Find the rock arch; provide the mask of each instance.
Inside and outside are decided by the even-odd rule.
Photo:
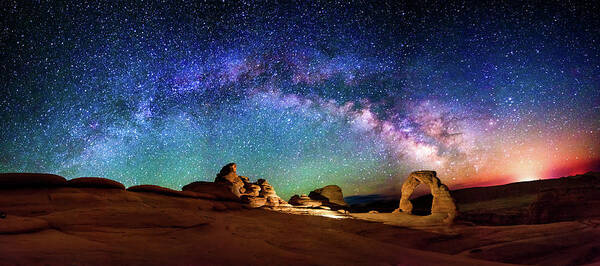
[[[415,171],[410,174],[403,184],[401,190],[402,195],[400,201],[399,208],[394,211],[395,213],[402,212],[407,214],[411,214],[413,207],[409,199],[415,189],[419,184],[423,183],[429,186],[433,199],[431,209],[431,217],[439,217],[446,223],[452,223],[457,214],[457,209],[454,201],[450,194],[448,187],[441,183],[435,171]]]

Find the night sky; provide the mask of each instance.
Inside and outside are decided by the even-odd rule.
[[[168,1],[124,4],[71,2],[58,4],[44,1],[2,1],[0,44],[0,172],[50,172],[73,178],[83,176],[99,176],[118,180],[126,185],[155,184],[176,189],[195,180],[212,180],[225,163],[237,162],[239,175],[267,179],[284,199],[329,184],[339,184],[347,195],[397,192],[405,176],[413,170],[432,169],[452,188],[503,183],[562,176],[600,168],[600,1],[581,3],[562,1],[531,4],[511,1],[428,2],[414,5],[403,1],[340,3],[302,1],[250,3],[234,1],[195,3]]]

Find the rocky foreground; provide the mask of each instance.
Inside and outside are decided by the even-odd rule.
[[[417,230],[349,218],[345,215],[330,216],[334,211],[297,208],[310,215],[298,215],[277,198],[278,207],[268,206],[253,208],[252,202],[275,204],[274,193],[257,194],[249,182],[237,185],[246,195],[242,201],[219,198],[213,194],[194,191],[178,191],[149,185],[132,187],[126,190],[121,183],[101,178],[89,178],[65,180],[53,175],[2,175],[0,204],[0,265],[31,265],[82,264],[105,265],[124,264],[167,265],[378,265],[386,264],[433,265],[491,265],[499,263],[562,265],[573,265],[600,262],[600,219],[588,218],[579,220],[546,224],[506,226],[478,226],[461,223],[448,226],[433,226]]]

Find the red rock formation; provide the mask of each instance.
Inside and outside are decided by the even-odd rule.
[[[64,177],[52,174],[34,173],[2,173],[0,176],[0,188],[13,188],[36,187],[53,187],[62,186],[66,185],[67,181]]]
[[[244,190],[244,180],[238,176],[236,171],[237,167],[235,163],[230,163],[225,165],[217,175],[215,179],[215,183],[219,183],[227,186],[234,195],[239,198],[243,194]]]
[[[101,188],[112,188],[124,190],[126,188],[122,183],[109,179],[97,177],[81,177],[79,178],[75,178],[67,181],[66,185],[70,187],[80,187]]]
[[[252,196],[256,197],[260,196],[261,186],[258,185],[253,183],[246,182],[244,186],[244,195]]]
[[[448,265],[500,265],[489,261],[475,260],[473,258],[516,264],[556,265],[577,265],[597,263],[600,259],[598,252],[599,227],[596,219],[537,225],[503,226],[477,226],[461,224],[451,228],[410,230],[401,225],[394,227],[352,219],[335,219],[346,215],[340,212],[313,208],[288,208],[290,214],[306,213],[311,215],[292,215],[260,210],[242,210],[242,203],[173,196],[168,189],[167,194],[100,188],[55,186],[28,188],[4,189],[0,191],[0,209],[7,214],[3,220],[0,215],[0,265],[62,265],[66,264],[87,265],[193,265],[198,264],[225,265],[262,265],[266,262],[277,265],[371,265],[375,264]],[[387,216],[392,220],[406,214],[375,213],[366,215]],[[564,194],[574,200],[579,198],[580,193],[572,191]],[[562,202],[562,196],[548,198]],[[592,202],[595,197],[580,200]],[[582,202],[581,206],[593,207]],[[164,191],[158,187],[153,191]]]
[[[460,204],[465,204],[486,201],[503,198],[512,197],[517,197],[531,195],[535,195],[540,191],[556,188],[562,188],[566,187],[600,185],[600,173],[596,172],[589,172],[584,174],[559,178],[530,181],[518,182],[501,185],[484,187],[477,187],[461,189],[452,191],[452,197]]]
[[[270,207],[276,207],[280,205],[287,205],[287,203],[278,196],[273,187],[264,179],[260,179],[255,183],[250,183],[249,178],[244,176],[237,175],[237,167],[235,163],[231,163],[224,166],[217,175],[214,182],[204,182],[202,181],[194,182],[183,187],[182,190],[187,191],[191,191],[214,194],[217,199],[224,200],[229,200],[240,201],[250,208],[256,208],[265,206]]]
[[[46,220],[40,219],[33,217],[24,217],[9,215],[1,220],[0,221],[0,234],[17,234],[34,232],[39,231],[46,229],[50,227]]]
[[[308,195],[311,199],[321,201],[323,205],[336,209],[348,208],[348,204],[344,201],[343,196],[342,190],[339,186],[335,185],[329,185],[322,188],[317,189],[313,191]]]
[[[289,203],[290,204],[294,206],[303,207],[318,207],[322,205],[322,201],[312,199],[305,194],[300,195],[302,196],[295,195],[290,198]]]
[[[269,184],[267,180],[263,179],[258,179],[256,183],[260,188],[260,192],[259,193],[260,197],[264,197],[266,200],[265,206],[274,207],[281,205],[287,205],[287,202],[286,202],[277,195],[272,185]]]
[[[240,198],[233,193],[229,187],[222,183],[209,182],[203,181],[196,181],[184,186],[182,189],[184,191],[190,191],[200,193],[210,194],[214,196],[218,200],[235,201],[239,201]]]
[[[243,195],[241,198],[242,203],[246,204],[248,207],[253,208],[258,208],[267,205],[267,198],[263,197],[255,196]]]
[[[529,207],[529,216],[528,223],[532,224],[547,223],[563,221],[578,220],[587,218],[600,217],[600,185],[592,186],[567,187],[547,189],[538,193],[536,199]]]
[[[169,196],[182,197],[198,198],[211,199],[216,199],[215,195],[205,193],[201,193],[189,191],[179,191],[167,188],[154,185],[138,185],[127,188],[128,191],[137,192],[144,192],[155,193]]]
[[[437,177],[435,171],[415,171],[417,172],[412,172],[402,185],[401,196],[399,206],[400,207],[393,212],[405,212],[403,213],[411,214],[413,206],[409,199],[416,187],[421,183],[428,185],[431,191],[433,198],[431,209],[431,215],[445,215],[444,222],[448,223],[452,223],[457,214],[457,209],[448,189]]]

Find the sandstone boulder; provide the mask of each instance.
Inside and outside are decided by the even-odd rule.
[[[277,196],[275,191],[272,185],[269,184],[267,180],[263,179],[258,179],[256,183],[256,184],[260,186],[261,190],[260,191],[260,195],[264,197],[270,197]]]
[[[237,167],[235,163],[230,163],[225,165],[217,175],[215,179],[215,183],[219,183],[224,185],[228,187],[233,194],[238,198],[242,195],[244,191],[244,187],[245,183],[244,180],[237,175]]]
[[[348,204],[344,201],[343,196],[342,190],[339,186],[335,185],[329,185],[322,188],[317,189],[311,192],[308,196],[314,200],[321,201],[323,205],[330,207],[334,209],[348,208]]]
[[[64,177],[52,174],[34,173],[2,173],[0,176],[0,188],[17,188],[40,187],[51,187],[64,186],[67,182]]]
[[[340,209],[336,211],[339,213],[344,214],[349,214],[349,211],[344,209]]]
[[[242,182],[246,183],[250,183],[250,181],[248,177],[244,176],[238,176],[240,180],[241,178]]]
[[[253,196],[255,197],[260,196],[261,187],[259,185],[251,183],[246,183],[244,186],[244,195]]]
[[[421,183],[428,185],[431,191],[433,198],[431,209],[431,216],[440,217],[446,223],[452,223],[457,214],[457,211],[455,203],[447,187],[438,179],[435,171],[415,171],[417,172],[412,172],[402,185],[401,196],[399,208],[394,211],[395,213],[402,212],[408,214],[412,213],[413,206],[409,199],[416,187]]]
[[[76,178],[68,180],[66,185],[70,187],[78,187],[99,188],[111,188],[124,190],[125,186],[119,182],[110,179],[95,177],[79,177],[81,178]]]
[[[295,206],[304,207],[318,207],[322,205],[321,201],[314,200],[304,194],[300,195],[295,195],[290,198],[289,203],[290,204]]]
[[[214,182],[206,182],[202,181],[194,182],[183,187],[182,191],[192,191],[213,194],[218,199],[223,200],[240,201],[246,204],[246,207],[255,208],[266,206],[271,207],[288,204],[277,195],[273,187],[264,179],[258,179],[256,183],[251,183],[248,177],[237,175],[237,167],[235,163],[231,163],[224,166],[217,175]]]
[[[264,197],[254,196],[243,195],[241,198],[242,203],[246,204],[247,207],[252,208],[258,208],[266,205],[267,203],[267,198]]]
[[[272,185],[269,184],[267,180],[263,179],[258,179],[256,184],[260,187],[260,190],[259,194],[260,196],[266,198],[266,202],[265,206],[268,206],[273,207],[278,206],[282,204],[287,204],[287,202],[286,202],[277,195]]]

